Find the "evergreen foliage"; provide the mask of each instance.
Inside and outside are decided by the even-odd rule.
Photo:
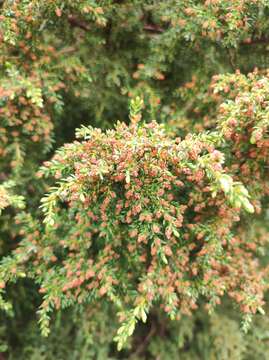
[[[268,52],[269,36],[268,31],[269,0],[182,0],[101,0],[3,0],[0,4],[0,193],[0,306],[1,310],[0,349],[4,359],[86,359],[176,359],[257,360],[269,358],[269,324],[266,316],[269,267],[268,263],[269,75]]]

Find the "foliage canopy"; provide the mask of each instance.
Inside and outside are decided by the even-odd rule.
[[[265,315],[268,284],[268,217],[269,115],[268,28],[269,2],[265,0],[190,0],[130,1],[94,0],[66,1],[5,0],[0,3],[0,78],[0,223],[0,303],[2,322],[0,329],[1,350],[8,359],[144,359],[268,359],[268,325]],[[41,333],[36,330],[38,321]]]

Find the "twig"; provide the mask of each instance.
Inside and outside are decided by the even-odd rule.
[[[155,332],[156,334],[156,328],[152,325],[149,332],[142,343],[141,342],[139,346],[138,346],[136,350],[132,355],[132,356],[136,356],[142,353],[145,349],[150,339],[153,335]]]
[[[70,14],[69,16],[68,14],[68,20],[71,26],[76,27],[78,27],[86,31],[89,31],[90,29],[89,25],[84,21],[79,19],[74,15]]]
[[[163,33],[165,30],[159,26],[158,25],[150,24],[145,24],[143,28],[146,31],[154,33]]]

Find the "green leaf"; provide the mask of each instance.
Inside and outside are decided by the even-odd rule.
[[[254,213],[255,211],[254,207],[247,198],[243,198],[242,201],[243,208],[248,212],[250,213]]]
[[[233,179],[228,175],[226,174],[222,174],[219,179],[219,181],[221,188],[225,193],[229,193],[231,191],[233,183]]]

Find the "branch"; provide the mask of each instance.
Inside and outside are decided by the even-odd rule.
[[[143,28],[146,31],[154,33],[163,33],[165,30],[159,26],[154,24],[145,24]]]
[[[90,29],[90,28],[87,22],[84,21],[80,19],[74,15],[70,14],[69,16],[68,14],[68,20],[71,26],[76,27],[78,27],[85,31],[89,31]]]
[[[149,332],[145,338],[143,342],[141,342],[139,346],[138,346],[136,350],[132,355],[132,356],[136,356],[139,355],[144,352],[145,348],[147,347],[148,343],[149,342],[151,337],[156,333],[156,327],[155,327],[152,325]]]

